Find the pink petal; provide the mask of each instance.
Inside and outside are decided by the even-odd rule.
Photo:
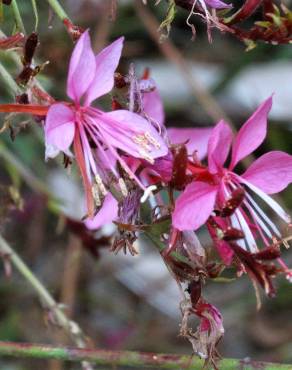
[[[180,195],[176,201],[175,208],[172,218],[173,224],[174,227],[182,231],[185,230],[196,230],[206,222],[210,215],[213,210],[218,190],[218,187],[202,182],[193,182],[187,186],[184,192]]]
[[[233,144],[231,164],[230,165],[230,169],[233,169],[239,161],[251,153],[258,148],[263,141],[266,135],[267,131],[267,117],[270,110],[272,106],[272,96],[271,96],[261,104],[258,108],[253,114],[245,123],[241,128],[238,133],[235,139]]]
[[[105,48],[98,54],[96,55],[95,60],[96,64],[94,77],[88,89],[85,102],[85,105],[90,105],[92,101],[105,94],[112,90],[114,83],[114,73],[119,63],[123,46],[124,38],[125,37],[121,37],[115,41],[111,44]]]
[[[98,213],[97,213],[93,219],[87,219],[85,222],[86,227],[90,230],[94,230],[99,228],[114,221],[117,218],[118,214],[118,204],[117,200],[113,197],[111,193],[108,193],[105,198],[102,206]]]
[[[207,146],[210,135],[212,131],[212,128],[168,128],[167,131],[169,139],[172,144],[177,144],[186,143],[188,154],[192,155],[196,150],[199,160],[203,159],[207,153]]]
[[[52,105],[49,109],[46,117],[45,128],[45,140],[47,148],[54,148],[64,152],[68,150],[73,141],[75,130],[75,116],[73,110],[67,106],[61,103],[57,103]]]
[[[227,4],[219,0],[202,0],[205,1],[206,5],[212,8],[217,9],[221,9],[232,8],[232,4]]]
[[[160,95],[157,89],[157,87],[154,91],[146,93],[143,94],[143,99],[142,97],[144,111],[149,117],[153,121],[160,126],[163,126],[164,124],[165,117],[163,105]]]
[[[277,193],[281,191],[287,187],[292,181],[292,156],[284,152],[278,151],[273,151],[263,155],[254,162],[245,172],[241,177],[242,177],[251,183],[259,188],[267,194],[272,194]]]
[[[137,158],[145,158],[144,154],[146,153],[153,159],[166,155],[168,151],[168,148],[154,127],[145,119],[139,115],[126,110],[118,110],[111,112],[102,114],[101,119],[101,129],[106,141],[116,148],[123,150],[124,152]],[[136,142],[138,136],[144,135],[146,132],[152,139],[155,144],[149,146],[149,151],[145,150],[142,145]]]
[[[211,134],[208,144],[208,165],[210,173],[216,173],[221,168],[222,168],[228,156],[232,140],[232,132],[228,124],[222,119],[214,128]]]
[[[95,71],[96,67],[95,57],[91,47],[90,39],[88,30],[82,34],[77,43],[73,51],[70,61],[67,83],[67,95],[72,99],[78,103],[85,92],[86,92],[92,81],[95,75]]]

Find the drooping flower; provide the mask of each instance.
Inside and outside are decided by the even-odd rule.
[[[230,166],[224,167],[230,150],[233,136],[230,128],[224,121],[220,121],[214,128],[208,143],[208,167],[203,181],[195,181],[189,184],[183,193],[178,197],[173,215],[173,226],[180,230],[196,230],[207,221],[216,209],[220,211],[232,197],[233,192],[244,188],[244,197],[230,215],[224,219],[228,226],[242,231],[246,238],[237,241],[242,248],[253,253],[259,252],[255,238],[260,237],[266,247],[275,243],[282,238],[279,230],[254,199],[252,193],[266,202],[283,221],[290,225],[291,218],[275,200],[271,198],[270,194],[278,193],[289,185],[292,181],[292,156],[284,152],[278,151],[272,151],[260,157],[241,175],[237,175],[234,170],[238,162],[254,151],[263,141],[266,135],[267,127],[267,117],[272,105],[272,97],[264,101],[242,127],[233,141]]]
[[[107,190],[100,173],[104,167],[110,168],[111,172],[120,184],[122,192],[124,187],[116,167],[113,163],[118,162],[131,178],[135,180],[143,190],[144,186],[131,170],[121,156],[120,151],[136,158],[142,158],[149,162],[154,164],[154,159],[165,155],[168,150],[166,145],[152,125],[145,119],[137,114],[124,110],[118,110],[106,113],[92,106],[92,102],[99,97],[106,94],[113,88],[114,80],[114,73],[119,61],[123,44],[123,38],[118,39],[95,56],[92,50],[88,31],[85,31],[79,39],[72,54],[69,67],[67,86],[67,94],[73,101],[69,103],[57,103],[52,105],[47,114],[45,128],[46,158],[54,157],[61,151],[70,156],[70,148],[73,143],[75,157],[81,172],[86,193],[88,214],[91,218],[94,214],[95,206],[99,206],[101,202],[98,198],[106,196]]]

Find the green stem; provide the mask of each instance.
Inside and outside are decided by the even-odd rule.
[[[4,83],[9,89],[9,91],[14,98],[15,94],[20,94],[21,92],[21,90],[15,81],[11,76],[4,66],[0,63],[0,77]]]
[[[60,4],[58,0],[47,0],[51,7],[57,15],[61,20],[62,21],[64,21],[64,19],[68,19],[70,20],[69,16],[67,14],[63,8]]]
[[[100,366],[115,366],[113,367],[124,366],[139,368],[148,367],[166,369],[179,369],[186,368],[190,370],[201,370],[204,365],[204,361],[194,356],[169,354],[159,354],[124,351],[110,351],[98,349],[89,350],[70,348],[56,347],[48,345],[30,344],[25,344],[9,342],[0,342],[0,355],[5,356],[41,359],[53,359],[72,362],[89,361]],[[248,361],[232,359],[222,359],[220,362],[220,369],[225,370],[233,370],[239,368],[245,370],[253,368],[263,368],[266,370],[272,370],[283,369],[287,370],[291,369],[291,365],[266,363],[262,362]]]
[[[26,34],[25,29],[20,12],[18,7],[17,2],[16,0],[12,0],[11,7],[12,5],[12,9],[14,16],[17,28],[18,28],[18,30],[25,34]]]

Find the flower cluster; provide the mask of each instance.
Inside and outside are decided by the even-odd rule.
[[[202,288],[208,279],[215,279],[231,266],[237,277],[247,273],[255,285],[259,284],[270,297],[276,293],[271,279],[282,272],[291,281],[292,274],[281,258],[281,247],[289,245],[277,222],[266,213],[264,203],[271,208],[275,216],[289,227],[291,222],[290,215],[269,195],[279,193],[292,182],[292,155],[279,151],[273,151],[265,154],[256,160],[242,173],[238,175],[237,168],[241,161],[257,149],[267,135],[267,118],[272,105],[272,97],[267,98],[243,125],[235,137],[228,124],[222,120],[213,128],[189,129],[177,128],[167,129],[164,124],[164,111],[158,91],[147,70],[141,78],[137,78],[133,69],[125,76],[115,73],[121,55],[124,39],[119,38],[95,56],[91,47],[89,34],[86,30],[80,37],[75,47],[70,61],[67,84],[68,102],[50,101],[48,105],[19,104],[1,105],[0,111],[29,113],[45,117],[44,129],[47,160],[63,152],[66,165],[76,161],[82,178],[86,197],[87,209],[84,222],[88,229],[95,230],[112,221],[119,227],[111,249],[116,253],[121,249],[134,255],[137,251],[134,244],[141,232],[148,234],[158,247],[162,257],[176,280],[183,288],[181,335],[189,339],[196,353],[214,364],[217,357],[216,346],[224,331],[220,312],[202,297]],[[112,111],[106,112],[94,106],[92,102],[115,89],[120,91],[113,98]],[[206,252],[195,233],[204,226],[208,231],[218,257]],[[196,315],[201,321],[196,333],[188,325],[189,315]],[[209,0],[206,5],[217,8],[225,7],[223,2]],[[203,8],[204,1],[198,1]]]

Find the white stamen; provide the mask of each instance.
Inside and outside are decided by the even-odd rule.
[[[278,203],[273,199],[257,187],[253,185],[249,182],[242,178],[239,180],[245,184],[252,190],[268,204],[285,222],[289,223],[291,222],[291,218],[290,217]]]
[[[261,230],[264,231],[264,232],[268,238],[272,239],[273,237],[270,231],[263,221],[259,216],[257,213],[247,201],[244,201],[244,203],[248,210],[255,223],[259,228],[259,232],[262,236],[264,240],[265,239],[264,235],[261,234]]]
[[[157,186],[156,185],[152,185],[150,186],[145,190],[143,195],[140,200],[141,203],[144,203],[147,199],[148,197],[153,196],[153,193],[152,192],[157,189]]]
[[[249,226],[248,225],[244,217],[241,212],[237,209],[235,212],[235,214],[241,226],[241,228],[244,233],[247,244],[251,252],[257,252],[258,250],[255,239],[254,238]]]
[[[276,236],[281,237],[281,233],[280,232],[276,226],[270,219],[261,209],[249,194],[246,191],[245,196],[246,196],[248,200],[259,214],[263,219],[270,227],[276,235]]]

